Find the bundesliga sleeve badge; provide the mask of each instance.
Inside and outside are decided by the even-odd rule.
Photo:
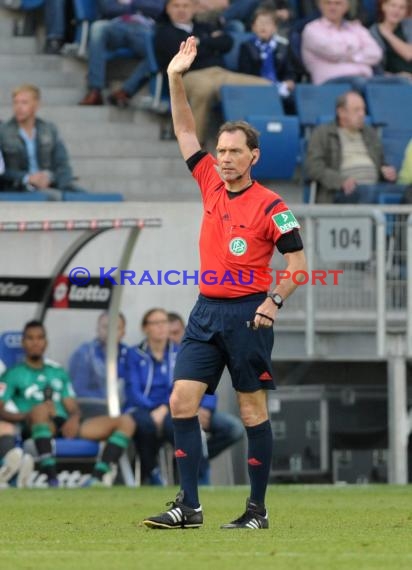
[[[275,225],[279,230],[281,234],[287,233],[295,228],[301,228],[298,222],[293,214],[289,209],[285,211],[274,215],[273,214],[272,219]]]

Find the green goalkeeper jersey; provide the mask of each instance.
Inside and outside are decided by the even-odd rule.
[[[18,412],[25,413],[29,411],[35,406],[45,401],[45,390],[47,388],[55,407],[56,416],[67,418],[68,414],[63,404],[64,398],[73,398],[75,395],[70,378],[67,373],[61,366],[46,361],[40,369],[31,367],[25,363],[18,364],[5,372],[0,379],[0,400],[6,403],[12,400]]]

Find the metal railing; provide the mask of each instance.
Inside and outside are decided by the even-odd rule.
[[[375,357],[384,358],[387,353],[387,333],[398,333],[407,335],[408,355],[412,357],[412,209],[407,206],[343,205],[319,205],[305,206],[298,205],[292,208],[302,227],[301,231],[309,269],[309,283],[299,287],[287,301],[287,311],[279,315],[278,330],[293,329],[305,332],[305,355],[310,358],[316,356],[316,335],[323,332],[367,332],[376,334]],[[285,266],[281,255],[275,255],[271,266],[275,276]],[[321,271],[328,275],[323,285],[319,276]]]

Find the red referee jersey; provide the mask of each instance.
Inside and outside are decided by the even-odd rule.
[[[216,160],[208,153],[196,165],[192,173],[198,184],[202,194],[204,210],[199,243],[201,264],[199,281],[200,292],[209,297],[232,298],[259,292],[266,292],[270,287],[270,279],[269,268],[275,245],[280,236],[300,226],[280,196],[256,182],[245,192],[233,199],[229,198],[223,182],[218,173]]]

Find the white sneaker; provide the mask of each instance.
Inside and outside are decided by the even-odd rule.
[[[16,484],[17,488],[23,488],[31,486],[31,478],[34,471],[34,461],[33,457],[29,454],[25,453],[22,458],[21,465],[18,473],[17,478]]]
[[[3,463],[0,469],[0,485],[7,484],[19,470],[22,462],[23,454],[22,449],[18,448],[13,448],[4,455],[3,459]]]

